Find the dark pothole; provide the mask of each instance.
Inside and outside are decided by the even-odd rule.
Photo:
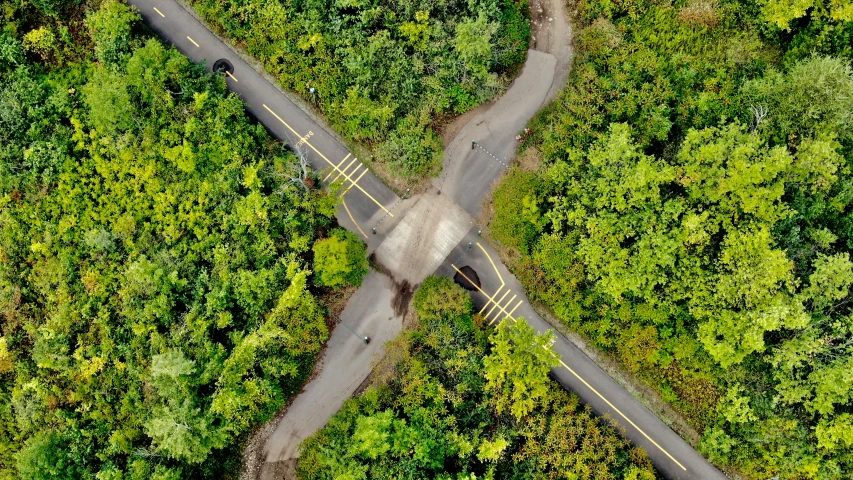
[[[467,265],[460,268],[453,278],[456,283],[466,290],[473,291],[477,290],[482,286],[478,275],[474,269]]]

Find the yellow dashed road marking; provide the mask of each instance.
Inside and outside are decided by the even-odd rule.
[[[200,48],[200,45],[190,37],[189,36],[185,37],[197,47]]]
[[[489,297],[487,294],[488,301],[484,307],[477,313],[479,314],[483,314],[483,313],[488,306],[490,304],[494,302],[494,297],[496,297],[502,290],[504,285],[501,285],[495,292],[493,296]]]
[[[365,167],[365,170],[361,173],[357,179],[352,182],[355,184],[357,184],[360,179],[369,171],[369,169]]]
[[[232,74],[226,70],[225,74],[236,82],[239,82],[237,78]]]
[[[354,183],[350,186],[359,190],[390,216],[394,216],[386,207],[379,202],[359,185]],[[296,136],[302,138],[295,130],[265,104],[263,104],[263,107],[286,127]],[[340,169],[315,147],[310,142],[307,141],[303,142],[307,145],[325,161],[336,170],[340,172]],[[343,174],[346,179],[352,181],[350,177],[345,174]]]
[[[507,307],[512,304],[512,303],[517,296],[515,293],[513,296],[506,304]],[[491,320],[489,324],[493,326],[494,322],[500,319],[500,315],[496,315],[494,319]],[[514,309],[507,314],[511,316],[515,309]],[[519,300],[519,304],[515,306],[517,307],[516,308],[523,302]]]
[[[481,293],[488,298],[489,298],[488,294],[479,287],[458,268],[454,265],[451,264],[452,268],[453,268],[461,275],[467,280]],[[506,315],[507,314],[506,310],[502,307],[498,306],[499,310],[505,314]]]
[[[165,16],[160,10],[155,7],[153,7],[154,11],[160,15],[161,17],[165,18]]]
[[[523,301],[519,301],[519,302],[509,313],[510,317],[511,316],[513,312],[523,303]]]
[[[492,308],[486,313],[485,317],[488,319],[497,306],[502,303],[504,299],[511,291],[510,289],[507,289],[499,300],[493,304]]]

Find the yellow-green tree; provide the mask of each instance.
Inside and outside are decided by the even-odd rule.
[[[357,286],[361,285],[362,280],[368,269],[365,244],[353,233],[339,228],[332,231],[329,237],[318,241],[313,245],[315,281],[318,285],[335,288],[348,285]]]
[[[550,331],[540,335],[520,317],[516,322],[508,319],[502,321],[490,338],[492,352],[483,360],[484,374],[486,380],[485,391],[491,394],[498,414],[508,411],[518,420],[530,413],[547,394],[549,383],[548,374],[551,368],[558,364],[558,359],[551,347],[554,340],[554,332]]]

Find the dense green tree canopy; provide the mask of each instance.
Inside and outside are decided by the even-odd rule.
[[[853,409],[851,309],[853,226],[853,132],[853,56],[849,41],[853,26],[843,3],[730,0],[658,2],[580,2],[577,10],[579,61],[562,96],[534,122],[529,144],[543,154],[544,162],[536,172],[511,171],[495,191],[493,237],[521,254],[510,259],[531,294],[660,393],[703,435],[698,449],[717,463],[749,478],[844,479],[853,468],[853,440],[849,434]]]
[[[552,330],[540,336],[521,317],[518,321],[504,320],[499,324],[490,339],[492,351],[483,361],[484,375],[486,382],[484,390],[493,396],[495,403],[495,410],[499,413],[510,412],[519,421],[533,410],[538,403],[546,396],[551,385],[547,376],[551,368],[558,365],[558,359],[551,349],[554,338]]]
[[[333,229],[336,197],[278,182],[289,169],[298,168],[295,156],[269,137],[262,126],[250,123],[238,98],[227,93],[223,79],[209,74],[160,41],[136,35],[138,14],[118,1],[107,1],[84,17],[82,4],[64,20],[43,16],[28,3],[4,2],[3,60],[8,68],[0,82],[0,456],[0,478],[136,479],[227,478],[235,474],[242,435],[277,411],[306,380],[327,333],[323,306],[313,293],[311,270],[316,233]],[[50,51],[26,45],[32,31],[55,32],[56,45]],[[346,240],[348,258],[365,251],[359,241]],[[70,45],[89,46],[86,54]]]
[[[332,231],[328,238],[322,239],[316,242],[313,247],[314,259],[315,280],[319,285],[329,287],[339,287],[347,285],[360,286],[363,276],[368,272],[368,265],[365,245],[354,233],[339,228]]]

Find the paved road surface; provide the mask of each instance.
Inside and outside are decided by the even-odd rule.
[[[264,448],[268,462],[297,457],[297,448],[300,442],[315,432],[318,424],[324,426],[369,374],[374,358],[379,352],[369,346],[380,347],[398,335],[402,328],[402,323],[394,320],[397,316],[392,307],[393,301],[392,294],[394,290],[389,278],[376,272],[372,272],[365,277],[363,287],[356,292],[341,315],[341,321],[350,328],[336,328],[327,343],[325,353],[320,362],[318,366],[323,371],[333,371],[336,375],[320,375],[306,386],[302,393],[293,401],[284,417],[266,443]],[[364,345],[359,336],[370,336],[370,344]],[[373,297],[372,292],[380,292],[380,297]]]
[[[225,76],[228,87],[245,102],[247,110],[275,136],[304,153],[314,169],[322,172],[326,183],[336,180],[343,181],[346,195],[337,215],[339,223],[362,237],[371,250],[379,245],[404,211],[405,202],[398,204],[399,197],[374,175],[328,132],[244,61],[175,0],[128,0],[129,4],[137,7],[146,22],[157,33],[193,61],[206,64],[209,71],[217,60],[225,59],[233,65],[233,73]],[[376,234],[370,230],[381,221]]]
[[[553,81],[557,60],[553,55],[534,50],[530,50],[523,70],[510,89],[487,110],[476,116],[461,130],[445,149],[445,159],[442,174],[433,182],[440,191],[451,198],[474,218],[478,215],[483,201],[488,195],[494,182],[503,172],[514,156],[517,148],[516,134],[520,132],[544,103]]]
[[[340,223],[363,236],[373,251],[387,239],[391,242],[420,241],[435,232],[418,233],[413,227],[405,234],[394,232],[398,221],[417,200],[398,203],[399,198],[357,161],[327,132],[235,54],[174,0],[129,0],[157,32],[193,60],[210,64],[223,57],[233,63],[234,71],[227,78],[228,86],[246,102],[248,110],[276,136],[304,152],[314,168],[331,173],[327,181],[342,177],[348,190],[338,218]],[[473,217],[478,212],[483,198],[514,156],[514,137],[552,92],[554,79],[560,76],[560,60],[548,53],[531,50],[524,71],[509,91],[483,116],[462,129],[447,149],[444,174],[436,182],[436,187]],[[671,479],[726,479],[723,475],[570,342],[558,334],[554,349],[561,357],[561,365],[553,370],[554,377],[600,414],[612,417],[625,431],[627,438],[645,449],[658,469]],[[482,283],[481,290],[473,294],[476,304],[489,319],[524,318],[540,332],[551,328],[531,307],[519,283],[500,261],[495,251],[477,236],[477,227],[472,227],[452,249],[445,247],[441,253],[446,259],[436,273],[452,276],[460,266],[469,265],[477,271]],[[380,298],[395,288],[384,279],[368,279],[351,310],[360,310],[367,304],[389,303]],[[365,350],[355,351],[360,339],[339,328],[334,332],[329,345],[356,357],[365,357]],[[380,314],[364,328],[373,328],[388,320],[392,333],[399,318],[383,320]],[[458,230],[467,217],[460,214],[452,225],[434,227]],[[343,370],[335,372],[330,361],[321,374],[337,379]],[[424,214],[413,208],[408,212],[413,215],[441,215],[440,208]],[[405,262],[398,262],[399,268],[391,274],[406,277]],[[311,395],[304,395],[294,405],[310,404]],[[420,217],[401,224],[433,223]],[[369,229],[384,219],[376,236]],[[548,0],[556,6],[560,0]],[[418,271],[415,279],[423,277]]]

